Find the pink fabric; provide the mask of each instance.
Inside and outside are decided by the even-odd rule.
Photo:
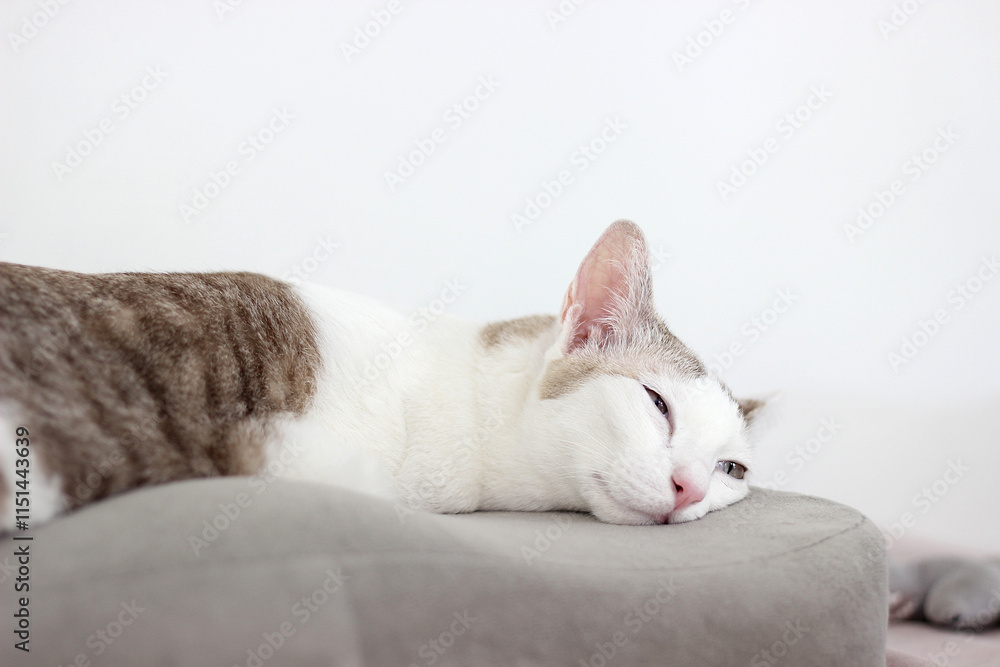
[[[888,648],[886,658],[886,667],[933,667],[934,663],[930,661],[911,654],[898,651]]]
[[[889,656],[895,651],[919,662],[898,662],[899,667],[913,665],[935,665],[939,667],[1000,667],[1000,631],[996,630],[977,634],[955,632],[934,627],[921,623],[906,622],[890,624],[887,641],[887,665],[893,665],[888,660]]]

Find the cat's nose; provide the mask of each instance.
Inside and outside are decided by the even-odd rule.
[[[707,492],[707,487],[700,485],[694,480],[682,474],[675,473],[672,478],[675,488],[675,501],[674,512],[695,503],[703,500]]]

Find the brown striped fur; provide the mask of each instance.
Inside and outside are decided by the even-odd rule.
[[[556,321],[555,315],[533,315],[515,319],[490,323],[484,326],[480,332],[480,339],[485,347],[492,347],[508,343],[534,339],[553,328]]]
[[[59,473],[70,507],[129,488],[184,478],[251,473],[259,466],[271,417],[304,412],[315,390],[319,359],[314,326],[302,303],[286,284],[259,275],[243,273],[165,274],[130,273],[90,275],[0,263],[0,402],[14,402],[20,423],[30,429],[32,449],[46,471]]]

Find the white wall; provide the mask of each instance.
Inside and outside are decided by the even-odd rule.
[[[548,13],[576,7],[570,2],[287,2],[214,0],[141,2],[18,0],[2,4],[0,259],[83,271],[249,269],[284,277],[298,266],[311,280],[361,291],[408,308],[426,304],[453,277],[468,287],[451,312],[480,320],[555,310],[580,258],[609,221],[627,216],[643,225],[659,254],[656,297],[668,323],[742,394],[779,392],[756,478],[779,488],[823,495],[857,506],[883,525],[913,517],[905,533],[1000,550],[993,510],[1000,505],[1000,354],[1000,281],[985,261],[1000,254],[997,150],[1000,145],[1000,5],[992,2],[843,1],[587,2],[552,27]],[[564,169],[572,180],[540,215],[519,231],[510,219]],[[431,155],[393,190],[384,177],[423,138],[444,137]],[[392,20],[349,60],[343,50],[375,17]],[[861,206],[877,210],[897,180],[893,200],[866,230],[848,238]],[[747,159],[768,159],[725,198],[718,188]],[[592,162],[577,151],[603,133],[615,137]],[[888,357],[915,336],[921,347],[894,369]],[[478,91],[482,98],[464,119],[448,111]],[[205,187],[213,197],[197,215],[181,215]],[[785,313],[768,312],[781,291],[793,297]],[[936,312],[944,321],[929,336],[917,332]],[[216,190],[210,180],[229,165],[236,171]],[[245,142],[250,134],[273,140],[258,151]],[[87,154],[63,169],[72,146]]]

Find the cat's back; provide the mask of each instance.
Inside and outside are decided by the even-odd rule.
[[[307,307],[289,285],[254,273],[143,273],[83,274],[0,262],[0,422],[6,431],[21,425],[30,431],[33,462],[64,480],[84,480],[63,488],[70,506],[134,486],[185,477],[252,472],[260,462],[271,416],[304,412],[315,390],[319,357],[314,323]],[[0,459],[0,499],[11,484],[9,462]]]

